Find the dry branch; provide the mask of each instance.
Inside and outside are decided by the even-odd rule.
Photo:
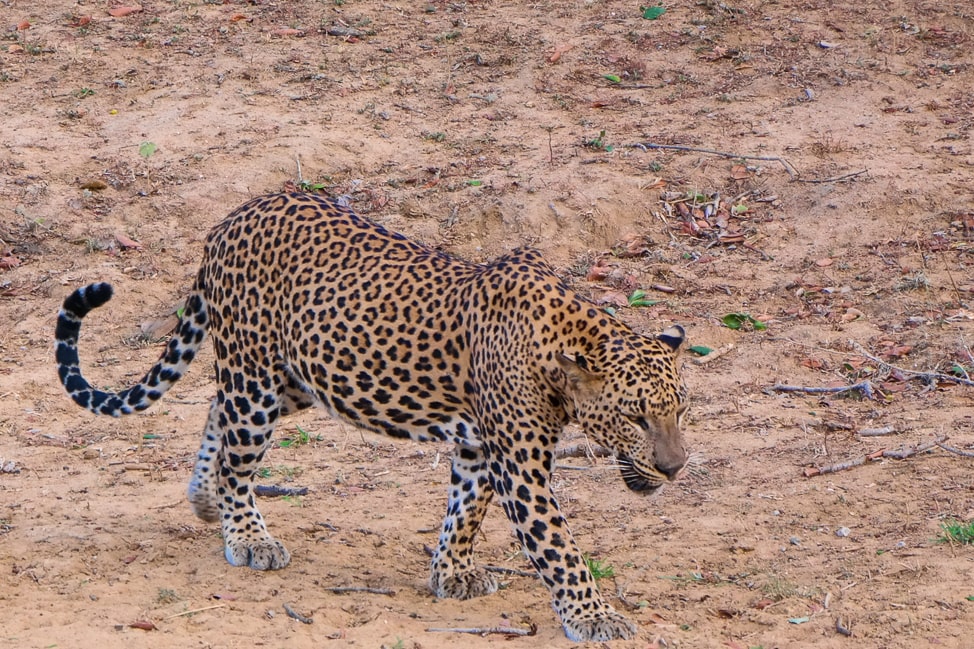
[[[393,596],[397,593],[395,590],[387,588],[378,588],[358,586],[335,586],[333,587],[325,587],[324,590],[339,594],[357,592],[361,592],[373,594]]]
[[[313,619],[305,616],[295,611],[287,602],[283,603],[283,607],[287,615],[292,618],[304,624],[308,624],[309,625],[313,623]]]
[[[899,367],[891,364],[871,354],[856,341],[850,340],[850,344],[856,351],[860,355],[885,369],[898,372],[913,378],[920,378],[929,383],[936,381],[945,381],[967,386],[974,387],[974,380],[967,378],[963,378],[935,371],[917,371]]]
[[[284,487],[277,485],[256,485],[253,487],[255,495],[260,497],[303,496],[308,494],[308,487]]]
[[[820,179],[797,179],[798,182],[817,184],[822,184],[832,182],[839,182],[852,179],[868,172],[867,168],[862,170],[837,176]]]
[[[872,384],[868,379],[855,384],[847,386],[829,387],[813,387],[778,384],[773,385],[769,390],[780,392],[798,392],[812,394],[827,394],[844,392],[854,390],[860,390],[867,399],[874,399],[874,388]]]
[[[845,462],[819,467],[806,467],[803,471],[804,477],[811,477],[838,472],[863,465],[870,461],[874,461],[882,458],[905,459],[940,446],[946,441],[946,437],[942,437],[935,440],[927,442],[911,447],[892,450],[886,449],[881,449],[860,457]]]
[[[463,633],[484,636],[491,634],[497,634],[515,636],[534,636],[537,631],[536,625],[532,625],[529,629],[520,629],[509,627],[464,628],[427,628],[426,632]]]
[[[163,619],[173,619],[173,618],[191,615],[201,612],[218,608],[222,608],[227,605],[222,603],[185,611],[168,616]]]
[[[644,142],[628,145],[633,148],[639,148],[643,150],[652,149],[674,150],[679,151],[701,153],[734,159],[767,161],[780,162],[792,179],[796,179],[799,175],[796,169],[786,160],[779,156],[761,156],[749,155],[681,145],[675,145],[661,144],[649,142]]]
[[[692,362],[699,366],[705,365],[721,357],[734,349],[735,346],[732,342],[710,352],[704,356],[693,358]]]
[[[890,426],[879,428],[860,429],[857,434],[861,437],[872,437],[889,435],[894,434],[897,432],[895,428]]]
[[[946,451],[963,457],[974,458],[974,452],[969,451],[965,451],[952,446],[946,444],[942,442],[938,442],[937,445],[940,448]]]

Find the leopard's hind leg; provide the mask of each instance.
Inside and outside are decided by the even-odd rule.
[[[215,397],[211,402],[209,413],[193,473],[188,490],[188,498],[194,513],[201,519],[208,522],[215,522],[220,520],[218,501],[218,484],[224,441],[219,425],[220,411]],[[280,411],[281,416],[310,407],[314,402],[314,398],[300,386],[290,375],[282,399]]]

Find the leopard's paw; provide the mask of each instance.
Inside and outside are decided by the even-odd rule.
[[[430,583],[434,594],[439,598],[448,598],[464,600],[491,594],[497,591],[499,587],[499,583],[493,574],[481,568],[474,568],[463,572],[459,572],[448,576],[443,576],[434,571],[431,576]]]
[[[228,541],[225,547],[225,557],[230,564],[238,567],[247,566],[256,570],[274,570],[281,569],[287,566],[290,560],[290,555],[286,548],[278,541],[270,537],[261,541],[247,543],[240,541]]]
[[[216,491],[211,482],[206,480],[202,481],[195,478],[189,484],[188,493],[188,498],[192,510],[196,516],[204,521],[212,523],[220,520],[220,516]]]
[[[570,640],[578,642],[591,641],[607,641],[619,639],[630,639],[635,637],[638,629],[632,622],[611,608],[607,608],[598,613],[584,619],[572,620],[565,620],[563,624],[566,635]]]

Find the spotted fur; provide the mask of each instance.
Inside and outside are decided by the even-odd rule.
[[[473,563],[472,545],[492,497],[498,498],[527,555],[545,583],[569,639],[582,641],[633,637],[637,628],[605,602],[573,539],[550,487],[555,445],[566,422],[576,420],[592,440],[616,451],[626,486],[647,494],[675,477],[687,462],[679,422],[686,408],[686,392],[678,373],[677,356],[685,331],[677,325],[654,337],[638,334],[565,286],[533,249],[520,249],[483,265],[460,260],[389,231],[330,199],[300,194],[281,194],[252,199],[215,227],[207,239],[203,261],[180,322],[159,361],[137,384],[117,393],[94,390],[80,372],[77,345],[82,317],[111,298],[111,286],[97,283],[74,291],[65,301],[58,318],[56,356],[60,379],[75,402],[95,413],[117,416],[148,408],[182,376],[209,330],[215,349],[217,386],[189,489],[189,499],[198,517],[221,523],[227,561],[260,570],[284,568],[291,560],[287,549],[268,532],[253,495],[253,483],[279,417],[318,403],[342,420],[395,437],[455,443],[446,514],[431,564],[430,585],[436,596],[466,599],[493,593],[499,586],[494,576]]]

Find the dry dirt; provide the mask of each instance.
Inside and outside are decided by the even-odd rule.
[[[686,479],[650,499],[630,493],[605,459],[567,458],[554,483],[581,547],[616,573],[601,580],[603,591],[642,628],[624,647],[970,647],[974,630],[974,549],[937,541],[944,521],[974,519],[973,460],[941,449],[810,478],[805,470],[946,437],[961,451],[974,447],[973,388],[928,373],[973,372],[974,203],[974,11],[969,1],[667,0],[658,20],[644,19],[638,2],[553,0],[535,3],[463,1],[147,2],[140,12],[112,17],[109,3],[1,0],[0,10],[0,467],[0,647],[329,647],[568,646],[541,587],[532,577],[512,576],[501,594],[471,602],[435,601],[425,587],[427,556],[445,501],[447,447],[396,442],[340,426],[319,412],[284,422],[277,438],[298,440],[269,453],[267,483],[310,488],[300,499],[264,499],[261,508],[294,557],[287,570],[263,574],[225,564],[218,529],[193,518],[183,495],[213,386],[209,352],[159,406],[121,421],[96,419],[67,400],[53,372],[52,339],[56,308],[73,287],[101,279],[116,284],[116,300],[86,320],[81,352],[88,375],[99,385],[123,386],[148,368],[194,275],[206,230],[246,198],[303,180],[329,195],[347,195],[358,211],[442,249],[480,261],[522,244],[535,245],[580,291],[613,305],[641,288],[656,305],[617,308],[619,316],[647,332],[680,321],[696,345],[732,350],[701,366],[688,353],[684,370],[695,403],[686,433],[698,460]],[[479,545],[481,562],[526,570],[502,511],[494,507]],[[492,627],[538,625],[535,638],[429,633],[430,627]],[[833,388],[869,379],[876,393],[786,394],[769,389],[776,383]],[[632,146],[649,142],[784,160],[739,159],[692,151]],[[767,327],[730,330],[720,322],[729,313],[748,313]],[[389,587],[395,595],[330,593],[330,586]],[[682,199],[719,193],[722,204],[713,214]],[[286,616],[284,602],[314,621],[308,626]],[[891,436],[862,437],[861,430],[886,427]]]

